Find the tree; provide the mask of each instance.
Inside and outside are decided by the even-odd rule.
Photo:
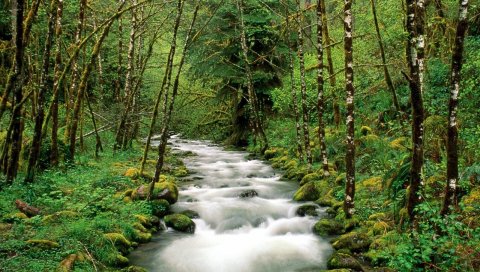
[[[355,180],[355,144],[354,140],[355,128],[354,95],[355,89],[353,84],[354,80],[353,61],[353,49],[352,26],[353,21],[352,10],[352,0],[345,0],[344,5],[344,42],[345,64],[345,72],[346,106],[347,113],[346,124],[346,136],[347,134],[346,142],[347,148],[345,160],[346,160],[346,183],[345,188],[344,211],[347,219],[352,217],[354,212]]]
[[[423,90],[424,49],[425,42],[423,34],[424,12],[423,0],[407,0],[407,13],[406,28],[408,33],[407,54],[407,61],[409,69],[409,75],[406,75],[409,84],[412,109],[412,162],[410,172],[410,183],[407,196],[406,208],[412,224],[415,220],[415,215],[414,208],[422,199],[420,192],[422,182],[421,171],[424,163],[423,150],[423,138],[424,132],[423,123],[424,119]]]
[[[449,116],[447,130],[447,181],[441,214],[444,215],[448,213],[451,205],[456,205],[457,196],[458,176],[458,126],[457,121],[458,99],[460,88],[460,83],[463,57],[464,41],[468,24],[467,16],[469,0],[460,0],[459,2],[458,21],[456,31],[454,48],[453,49],[451,69],[450,88],[449,111]]]

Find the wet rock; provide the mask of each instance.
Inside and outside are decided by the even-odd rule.
[[[255,190],[251,189],[250,190],[246,190],[240,193],[239,196],[241,198],[252,198],[258,196],[258,194]]]
[[[195,219],[200,218],[200,217],[199,213],[193,210],[185,210],[179,213],[185,215],[191,219]]]
[[[337,252],[335,252],[330,258],[327,263],[327,267],[330,269],[351,269],[357,271],[363,271],[362,267],[358,260],[348,254]]]
[[[196,225],[195,224],[188,216],[181,214],[171,214],[173,215],[168,215],[164,217],[164,219],[166,226],[170,227],[178,231],[189,233],[194,233]]]
[[[313,230],[314,233],[321,236],[332,235],[338,235],[344,233],[344,231],[342,223],[334,219],[328,219],[324,218],[322,219],[321,219],[314,225]]]
[[[320,197],[323,190],[321,185],[319,182],[310,181],[302,186],[294,195],[293,199],[296,201],[314,201],[318,199]]]
[[[372,242],[369,237],[366,233],[354,232],[350,232],[339,237],[333,241],[332,246],[337,250],[346,248],[347,249],[351,250],[353,252],[358,252],[363,251],[369,248],[369,247]]]
[[[171,204],[173,204],[177,202],[178,198],[178,189],[176,185],[172,182],[163,182],[159,183],[156,183],[154,188],[153,195],[152,199],[162,199],[166,200]]]
[[[296,210],[296,214],[299,216],[318,216],[319,214],[318,210],[318,206],[313,204],[306,204],[301,206]]]
[[[107,240],[111,241],[120,252],[125,253],[125,254],[129,252],[132,245],[132,243],[127,239],[126,239],[124,235],[119,233],[107,233],[103,235]]]
[[[150,201],[151,209],[152,207],[152,212],[155,216],[162,217],[166,215],[169,211],[170,207],[170,203],[167,200],[163,199],[160,199],[156,200]]]

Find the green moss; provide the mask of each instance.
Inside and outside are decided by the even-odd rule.
[[[140,171],[136,168],[130,168],[125,171],[124,176],[128,177],[132,179],[136,179],[140,177]]]
[[[142,243],[146,243],[150,241],[152,238],[152,234],[148,232],[144,232],[139,230],[137,230],[134,232],[133,239],[137,242]]]
[[[155,183],[155,185],[152,198],[155,199],[162,199],[166,200],[170,203],[168,204],[173,204],[177,202],[178,198],[178,189],[175,183],[166,181],[164,182]]]
[[[123,234],[117,233],[107,233],[103,235],[108,240],[118,249],[122,252],[124,253],[128,253],[132,244]]]
[[[296,201],[313,201],[317,200],[320,196],[320,192],[315,184],[316,183],[312,181],[307,183],[297,190],[298,191],[294,194],[293,199]]]
[[[137,266],[130,266],[121,270],[124,272],[147,272],[147,270],[141,267]]]
[[[305,175],[300,182],[300,184],[301,186],[311,181],[317,181],[321,179],[323,177],[320,174],[315,172],[316,173],[310,173]]]
[[[334,219],[328,219],[324,218],[322,219],[321,219],[314,225],[313,230],[314,233],[321,236],[334,235],[338,235],[344,233],[343,224],[340,222]]]
[[[345,183],[346,177],[346,173],[342,173],[338,175],[335,179],[335,184],[338,185],[344,185]]]
[[[71,219],[76,217],[80,215],[76,212],[66,210],[68,211],[60,211],[50,215],[45,216],[42,220],[42,223],[46,223],[45,224],[57,222],[64,219]]]
[[[300,216],[318,216],[318,206],[313,204],[304,204],[297,209],[296,214]]]
[[[56,242],[48,240],[42,239],[29,239],[31,240],[27,240],[26,243],[38,248],[47,249],[57,248],[61,246]]]
[[[173,171],[173,176],[178,177],[185,177],[189,175],[188,170],[183,164],[182,166],[180,166]]]
[[[367,126],[362,126],[360,129],[361,134],[365,136],[369,134],[373,134],[372,130],[373,129]]]
[[[190,233],[194,233],[195,231],[195,224],[188,216],[181,214],[171,214],[173,215],[168,215],[164,217],[165,224],[169,227],[170,227],[178,231]]]
[[[327,267],[330,269],[352,269],[356,271],[363,271],[361,264],[355,258],[350,255],[344,253],[336,252],[330,257],[330,258],[327,263]]]
[[[370,246],[371,242],[370,237],[365,233],[355,232],[351,232],[340,236],[333,241],[332,245],[335,249],[339,249],[346,248],[352,251],[353,252],[358,252],[366,250]]]

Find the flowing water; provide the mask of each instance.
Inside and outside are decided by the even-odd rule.
[[[248,160],[246,152],[229,151],[205,141],[186,141],[174,136],[171,140],[174,150],[195,152],[196,156],[185,159],[186,166],[193,174],[184,181],[179,182],[180,194],[179,200],[172,208],[174,212],[189,210],[197,211],[201,218],[194,220],[196,227],[195,234],[185,234],[169,229],[156,235],[151,242],[138,248],[130,256],[131,263],[145,267],[148,271],[195,272],[317,271],[326,267],[326,260],[333,250],[327,240],[312,234],[311,229],[319,217],[298,217],[295,210],[301,205],[290,200],[297,187],[296,183],[281,180],[280,175],[273,170],[271,166],[259,160]],[[259,196],[240,199],[239,195],[247,190],[255,190]],[[321,216],[325,212],[319,209]]]

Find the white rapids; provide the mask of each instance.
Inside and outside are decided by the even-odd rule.
[[[131,263],[145,267],[148,271],[183,272],[218,272],[317,271],[326,267],[326,261],[333,250],[327,240],[313,234],[311,229],[319,217],[298,217],[295,210],[301,205],[290,200],[297,187],[295,183],[281,180],[279,175],[275,173],[271,166],[259,160],[248,160],[246,152],[228,151],[208,142],[184,140],[174,136],[171,140],[174,150],[195,152],[196,156],[185,159],[186,166],[193,174],[184,181],[179,181],[180,195],[179,201],[172,207],[173,211],[194,210],[200,215],[200,219],[194,219],[196,226],[195,234],[185,234],[176,232],[170,229],[157,235],[151,242],[138,248],[130,256]],[[255,190],[259,195],[251,198],[240,198],[239,195],[246,190]]]

